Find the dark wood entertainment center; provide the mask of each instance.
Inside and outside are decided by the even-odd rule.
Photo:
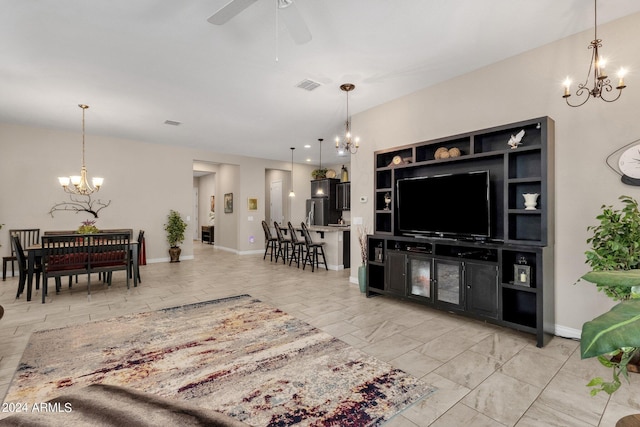
[[[537,346],[542,348],[554,332],[554,121],[547,116],[501,126],[375,152],[375,191],[374,234],[368,236],[367,297],[383,294],[412,300],[437,308],[469,316],[536,335]],[[444,235],[404,235],[398,230],[396,182],[401,179],[473,172],[489,170],[490,238],[460,238]],[[536,208],[524,208],[524,193],[539,193]],[[438,209],[438,200],[430,200],[428,194],[415,194],[424,199],[424,209]],[[507,143],[522,130],[526,132],[515,149]],[[457,157],[435,158],[438,149],[451,153]],[[459,222],[473,214],[473,205],[465,212],[460,212]]]

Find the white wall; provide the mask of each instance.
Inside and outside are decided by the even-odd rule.
[[[86,137],[86,161],[89,177],[100,176],[105,179],[103,187],[93,198],[112,203],[100,212],[96,225],[100,228],[122,228],[145,229],[147,262],[168,261],[168,247],[164,230],[167,215],[171,209],[179,211],[185,218],[192,215],[193,207],[192,195],[194,160],[219,164],[216,176],[216,245],[240,253],[263,249],[264,243],[260,220],[248,221],[247,198],[256,196],[264,203],[264,182],[266,169],[290,169],[290,163],[251,158],[144,142],[93,135],[89,132]],[[81,165],[81,133],[67,132],[9,124],[0,124],[0,223],[5,224],[0,234],[1,254],[9,254],[8,229],[37,227],[43,230],[75,230],[83,220],[94,218],[87,213],[56,212],[53,218],[47,213],[56,202],[69,201],[69,196],[58,186],[57,177],[79,173]],[[193,257],[193,228],[199,225],[188,220],[187,238],[182,245],[182,258]],[[234,193],[234,213],[224,215],[223,198],[225,193]],[[304,210],[304,199],[298,198],[294,203],[294,210]],[[254,243],[249,243],[249,235],[255,235]]]
[[[616,204],[618,196],[624,194],[640,198],[640,188],[623,185],[619,177],[606,166],[605,159],[611,152],[640,137],[640,72],[640,56],[637,52],[637,42],[640,38],[640,13],[598,28],[604,42],[603,53],[611,56],[610,62],[625,66],[632,71],[621,99],[611,104],[594,99],[578,109],[567,106],[562,98],[562,82],[567,74],[583,77],[587,70],[590,53],[586,48],[592,36],[589,31],[537,49],[401,98],[354,116],[352,128],[361,136],[361,149],[351,160],[352,204],[351,217],[363,217],[369,225],[373,225],[373,151],[428,140],[542,116],[549,116],[555,120],[556,196],[556,253],[555,293],[557,330],[564,335],[578,334],[583,322],[609,309],[613,303],[587,283],[573,284],[588,268],[585,262],[587,226],[594,224],[602,204]],[[355,266],[359,258],[358,233],[353,233],[351,250]],[[368,196],[368,202],[362,205],[358,200],[360,196]],[[351,280],[355,281],[355,269],[351,269]]]

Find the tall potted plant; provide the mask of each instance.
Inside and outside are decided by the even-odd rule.
[[[587,264],[595,271],[624,270],[631,270],[640,268],[640,210],[637,201],[630,197],[622,195],[619,199],[623,205],[622,209],[616,209],[612,206],[603,205],[601,213],[596,217],[600,223],[595,226],[589,226],[587,230],[593,232],[593,236],[587,239],[587,243],[591,244],[591,250],[585,252]],[[594,282],[598,290],[603,292],[609,297],[616,301],[630,299],[630,287]]]
[[[184,233],[187,227],[187,223],[182,218],[178,211],[171,210],[167,218],[167,222],[165,225],[165,230],[167,233],[167,240],[170,246],[169,251],[171,262],[179,262],[181,250],[179,246],[184,240]]]
[[[593,378],[586,386],[592,387],[591,394],[594,395],[601,391],[611,394],[621,387],[620,375],[628,380],[628,371],[630,366],[635,366],[640,363],[640,307],[640,270],[594,271],[584,274],[583,279],[601,286],[608,286],[628,289],[630,297],[614,306],[610,311],[599,316],[583,325],[581,337],[581,358],[597,357],[601,364],[612,369],[612,381],[605,381],[600,377]]]

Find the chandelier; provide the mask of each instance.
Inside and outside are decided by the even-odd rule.
[[[347,116],[345,124],[346,128],[344,138],[336,137],[335,141],[336,143],[336,149],[339,155],[343,155],[347,152],[354,154],[356,153],[359,147],[359,137],[352,137],[351,130],[350,120],[349,115],[349,105],[348,98],[349,92],[355,89],[355,85],[348,83],[340,85],[340,89],[346,93],[347,99]]]
[[[288,196],[292,198],[295,197],[295,193],[293,189],[293,182],[294,184],[293,175],[293,155],[295,148],[296,147],[290,147],[291,151],[291,189]]]
[[[598,98],[606,102],[613,102],[620,98],[622,91],[626,86],[624,82],[625,69],[621,67],[618,73],[618,85],[614,88],[618,90],[617,97],[614,93],[609,96],[606,95],[614,90],[611,82],[604,68],[606,63],[605,59],[600,56],[598,49],[602,47],[602,40],[597,38],[597,0],[594,0],[594,40],[591,41],[587,48],[592,50],[592,56],[586,79],[583,83],[579,83],[575,94],[578,98],[585,96],[581,102],[575,104],[569,103],[571,85],[571,81],[568,76],[564,83],[565,88],[563,97],[569,106],[574,107],[578,107],[585,104],[591,97]],[[593,72],[593,86],[590,90],[589,80]]]
[[[82,110],[82,167],[80,176],[58,177],[59,182],[65,192],[80,195],[89,195],[99,190],[103,183],[103,178],[94,177],[92,181],[94,187],[92,187],[87,180],[87,172],[85,164],[85,110],[89,108],[89,105],[80,104],[78,105]],[[69,185],[71,182],[72,186]]]
[[[319,144],[319,166],[318,170],[323,172],[322,163],[322,146],[323,138],[318,138]],[[324,194],[323,188],[320,184],[317,188],[316,192],[316,196],[323,196]],[[322,177],[326,177],[326,175],[322,175]],[[326,173],[326,169],[324,172]]]

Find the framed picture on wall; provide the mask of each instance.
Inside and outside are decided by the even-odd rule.
[[[226,193],[224,196],[224,212],[227,213],[233,213],[233,193]]]
[[[215,212],[215,196],[212,195],[210,198],[210,212]]]
[[[250,198],[252,197],[248,198],[248,210],[251,211],[257,211],[258,209],[258,202],[257,198]]]

